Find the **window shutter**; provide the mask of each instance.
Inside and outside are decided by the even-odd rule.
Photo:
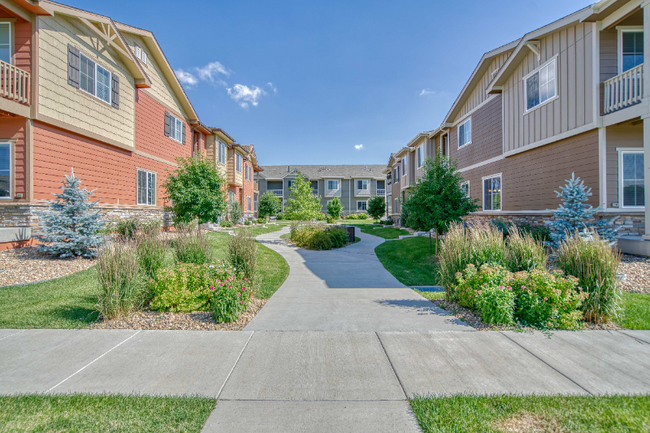
[[[182,143],[185,144],[186,142],[186,125],[183,121],[182,123]]]
[[[111,74],[112,79],[111,82],[111,104],[114,108],[119,109],[119,76],[118,76],[113,73],[114,74]]]
[[[169,112],[165,112],[164,131],[165,136],[170,137],[171,135],[171,126],[172,118]]]
[[[79,89],[80,77],[80,53],[78,49],[72,45],[68,44],[68,84],[73,86]]]

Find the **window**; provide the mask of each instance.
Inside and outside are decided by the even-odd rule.
[[[10,64],[12,63],[12,58],[11,27],[11,23],[5,22],[0,24],[0,60]]]
[[[555,58],[525,78],[525,95],[527,111],[532,109],[553,98],[556,96],[556,61]]]
[[[357,201],[357,211],[367,211],[367,204],[368,202],[364,200],[365,201]]]
[[[448,135],[445,135],[441,137],[441,142],[440,151],[442,156],[448,157],[449,155],[449,139]],[[470,133],[471,135],[471,130]]]
[[[135,45],[135,55],[138,59],[142,59],[142,49],[137,45]]]
[[[396,183],[400,182],[399,181],[399,174],[400,172],[399,165],[397,165],[394,170],[393,181]]]
[[[622,73],[631,69],[644,63],[644,34],[642,29],[629,29],[627,30],[621,30],[619,38],[620,42],[619,53],[620,53],[619,64],[619,73]]]
[[[395,213],[399,213],[399,199],[396,198],[394,201],[395,201],[394,211]]]
[[[142,61],[145,65],[147,64],[147,60],[148,58],[147,53],[143,51],[142,54]]]
[[[247,196],[247,211],[251,211],[252,206],[251,203],[251,197],[249,196]]]
[[[464,181],[460,183],[460,187],[466,197],[470,197],[470,181]]]
[[[364,191],[369,189],[369,184],[368,180],[357,180],[357,190],[362,190]]]
[[[258,210],[258,194],[254,194],[253,201],[254,211],[257,212]]]
[[[483,204],[483,209],[485,210],[500,211],[502,207],[502,195],[501,174],[500,174],[484,178],[483,179],[483,195],[484,199]]]
[[[622,151],[620,154],[620,166],[619,168],[620,178],[619,182],[620,186],[620,192],[622,207],[642,207],[645,205],[644,200],[644,155],[643,151]]]
[[[471,118],[470,118],[459,126],[458,131],[458,146],[459,148],[465,145],[470,144],[472,140],[471,127]]]
[[[237,153],[236,154],[236,171],[238,172],[242,172],[242,168],[243,158],[241,154]]]
[[[80,89],[100,99],[109,104],[111,104],[111,88],[112,76],[110,72],[98,64],[97,64],[82,54],[80,56]]]
[[[141,170],[137,170],[137,205],[156,205],[156,173]]]
[[[0,143],[0,198],[5,198],[10,199],[11,197],[11,143]]]
[[[171,116],[171,130],[170,137],[179,142],[183,143],[182,131],[183,129],[184,123],[179,119],[173,116]]]
[[[218,141],[219,145],[219,162],[223,164],[227,163],[226,162],[226,146],[224,142]]]
[[[402,176],[406,176],[407,174],[407,158],[404,158],[402,161]]]
[[[294,181],[292,180],[288,180],[287,182],[289,190],[290,189],[291,189],[293,185]]]
[[[231,203],[235,202],[235,193],[232,191],[230,191],[229,194],[229,202]]]
[[[245,166],[246,180],[250,181],[251,179],[251,167],[247,165]]]
[[[417,148],[417,158],[418,168],[421,168],[424,162],[424,151],[423,146],[421,146]]]
[[[333,191],[338,190],[339,188],[339,181],[337,180],[328,180],[327,182],[328,190]]]

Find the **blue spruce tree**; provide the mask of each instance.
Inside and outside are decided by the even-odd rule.
[[[71,169],[71,176],[65,175],[61,194],[54,194],[57,200],[49,202],[49,210],[38,212],[42,234],[40,238],[42,243],[39,247],[41,251],[64,258],[79,256],[91,258],[96,256],[98,247],[102,244],[102,236],[99,232],[103,228],[104,224],[99,211],[96,207],[96,202],[89,201],[88,197],[95,192],[80,188],[80,180]]]
[[[555,219],[547,223],[551,229],[552,246],[558,247],[561,242],[569,234],[575,233],[577,230],[580,234],[584,234],[592,230],[597,231],[602,239],[606,240],[612,243],[615,241],[616,233],[619,229],[614,227],[613,222],[619,217],[616,217],[608,221],[605,220],[595,221],[594,215],[601,210],[601,207],[593,208],[592,206],[585,203],[592,194],[591,189],[584,185],[583,181],[573,173],[571,179],[567,180],[565,185],[560,187],[560,191],[554,191],[561,198],[562,202],[557,210],[550,210],[553,212]]]

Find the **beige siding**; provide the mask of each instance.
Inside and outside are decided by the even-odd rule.
[[[170,88],[168,82],[164,76],[160,67],[155,61],[141,38],[137,35],[126,32],[122,32],[127,43],[135,54],[136,43],[147,55],[147,64],[142,65],[147,75],[151,80],[152,83],[151,88],[144,90],[150,95],[155,98],[169,109],[187,118],[187,114],[180,104],[178,99],[174,93]]]
[[[486,91],[488,86],[492,80],[494,71],[498,71],[507,60],[511,51],[509,51],[494,58],[491,62],[486,73],[482,76],[480,81],[473,90],[454,121],[458,120],[473,110],[487,99],[488,96]]]
[[[38,17],[39,33],[39,60],[38,64],[39,84],[38,112],[43,115],[82,129],[128,146],[134,146],[135,136],[135,90],[133,78],[112,48],[106,49],[90,29],[76,19],[56,15],[52,17]],[[97,98],[69,85],[67,81],[67,44],[75,45],[84,54],[118,76],[120,80],[120,108],[116,109]]]
[[[607,151],[606,155],[607,185],[607,206],[610,207],[612,203],[620,203],[619,198],[619,174],[618,172],[619,164],[617,148],[643,148],[643,127],[640,123],[639,125],[625,125],[608,127],[606,137]]]
[[[503,97],[504,129],[504,151],[507,152],[593,123],[593,49],[594,39],[592,24],[586,23],[577,25],[558,31],[540,39],[540,61],[531,50],[509,78],[504,87]],[[524,85],[523,77],[553,58],[557,55],[557,89],[559,98],[525,114]]]
[[[423,154],[425,158],[431,156],[428,144],[429,143],[429,139],[425,137],[418,142],[414,147],[415,151],[413,153],[413,161],[414,161],[413,165],[414,179],[416,180],[424,175],[424,165],[420,168],[417,167],[418,161],[417,154],[417,150],[421,145]]]

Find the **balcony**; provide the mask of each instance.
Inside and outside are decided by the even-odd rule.
[[[386,190],[384,189],[377,189],[376,194],[379,196],[384,196],[386,194]]]
[[[278,197],[282,198],[283,196],[283,190],[281,189],[269,189],[269,191],[273,193]]]
[[[30,105],[31,89],[31,77],[30,73],[3,61],[0,61],[0,96],[26,105]]]
[[[604,82],[604,114],[608,114],[641,102],[643,95],[644,65],[642,64]]]

